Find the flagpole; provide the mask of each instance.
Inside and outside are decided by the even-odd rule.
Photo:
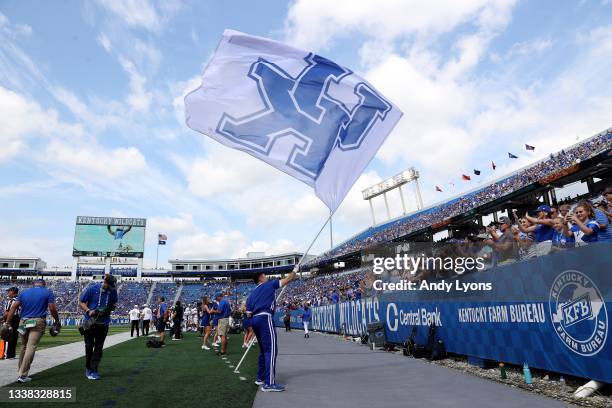
[[[332,214],[330,209],[330,217],[329,221],[330,231],[330,250],[333,249],[333,233]]]
[[[155,268],[157,271],[158,267],[158,262],[159,246],[160,246],[159,243],[159,233],[158,236],[157,242],[158,242],[156,249],[156,261]]]

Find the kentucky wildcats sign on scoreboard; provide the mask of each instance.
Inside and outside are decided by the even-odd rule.
[[[402,115],[401,111],[386,99],[366,81],[348,69],[314,53],[303,51],[275,41],[226,29],[214,56],[203,73],[201,86],[185,97],[186,123],[190,128],[205,134],[230,147],[244,151],[313,187],[317,195],[332,211],[336,209]]]
[[[447,350],[455,353],[521,365],[525,362],[534,367],[612,383],[612,343],[610,331],[610,314],[612,310],[612,277],[609,266],[612,262],[612,244],[599,243],[569,251],[546,256],[470,274],[459,278],[465,282],[494,282],[492,291],[468,293],[445,293],[425,291],[406,291],[382,294],[377,297],[312,308],[312,327],[316,330],[359,336],[365,332],[369,322],[383,321],[388,342],[403,343],[410,335],[413,327],[417,327],[417,343],[425,344],[429,325],[433,323],[437,326],[437,336],[444,341]],[[292,320],[297,328],[301,328],[298,309]],[[275,316],[277,326],[282,326],[282,311]]]

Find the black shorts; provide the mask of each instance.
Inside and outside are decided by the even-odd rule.
[[[166,324],[164,323],[166,322],[158,321],[156,324],[156,331],[160,333],[165,331]]]

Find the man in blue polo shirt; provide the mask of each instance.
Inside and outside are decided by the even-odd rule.
[[[45,287],[45,281],[41,278],[34,281],[34,287],[25,290],[20,293],[12,304],[7,316],[5,326],[11,321],[18,308],[21,306],[21,318],[18,330],[21,338],[22,346],[19,358],[19,373],[18,382],[23,383],[31,381],[31,379],[28,375],[36,350],[38,344],[45,330],[46,326],[47,308],[54,319],[54,325],[59,329],[60,323],[53,292]]]
[[[252,316],[251,323],[259,344],[260,350],[258,365],[259,367],[255,384],[262,385],[261,391],[266,392],[277,392],[284,391],[284,386],[276,383],[275,378],[276,359],[278,351],[277,346],[277,338],[273,320],[273,316],[275,309],[275,294],[276,290],[292,281],[296,278],[295,270],[283,279],[277,280],[268,280],[264,273],[260,272],[254,275],[254,282],[258,285],[248,297],[246,306],[248,316]]]
[[[88,379],[93,380],[99,380],[98,366],[102,358],[104,342],[108,333],[109,326],[111,319],[110,314],[115,307],[117,302],[116,279],[113,275],[106,274],[102,283],[95,283],[87,287],[81,295],[79,306],[85,312],[84,321],[84,337],[86,356],[86,369],[85,374]]]
[[[163,297],[159,297],[158,304],[156,325],[156,329],[162,345],[165,345],[165,333],[166,323],[169,316],[169,312],[168,307],[165,301],[165,297],[161,296]]]
[[[217,292],[215,296],[216,301],[218,302],[218,306],[216,310],[212,310],[211,313],[215,314],[218,318],[217,325],[217,334],[221,339],[221,350],[216,354],[222,356],[226,354],[227,344],[227,336],[229,328],[229,318],[231,314],[231,306],[228,300],[222,292]]]

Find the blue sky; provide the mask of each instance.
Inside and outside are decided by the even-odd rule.
[[[183,122],[183,95],[198,86],[199,75],[226,27],[275,39],[324,55],[364,76],[403,111],[405,115],[342,205],[334,221],[334,240],[343,240],[371,224],[369,208],[359,195],[363,188],[414,165],[422,174],[421,187],[426,205],[463,192],[609,127],[612,119],[612,1],[602,0],[574,2],[478,0],[462,1],[341,1],[299,0],[295,2],[102,0],[88,2],[0,1],[0,255],[37,255],[54,265],[69,265],[76,215],[147,217],[148,225],[145,266],[154,264],[156,233],[167,233],[170,244],[160,251],[160,258],[240,256],[254,250],[272,253],[304,249],[325,219],[326,210],[308,187],[240,152],[232,151],[188,129]],[[484,170],[480,179],[462,183],[459,177],[475,168]],[[323,236],[314,247],[316,253],[329,247],[329,236]],[[384,205],[380,199],[374,203],[379,221],[385,217]],[[400,215],[399,197],[391,197],[392,215]],[[533,154],[523,151],[524,142],[537,146]],[[506,160],[507,150],[520,155],[519,160]],[[414,200],[408,187],[405,191],[414,210]],[[494,174],[490,169],[491,159],[499,166]],[[433,186],[440,185],[445,192],[436,194]]]

